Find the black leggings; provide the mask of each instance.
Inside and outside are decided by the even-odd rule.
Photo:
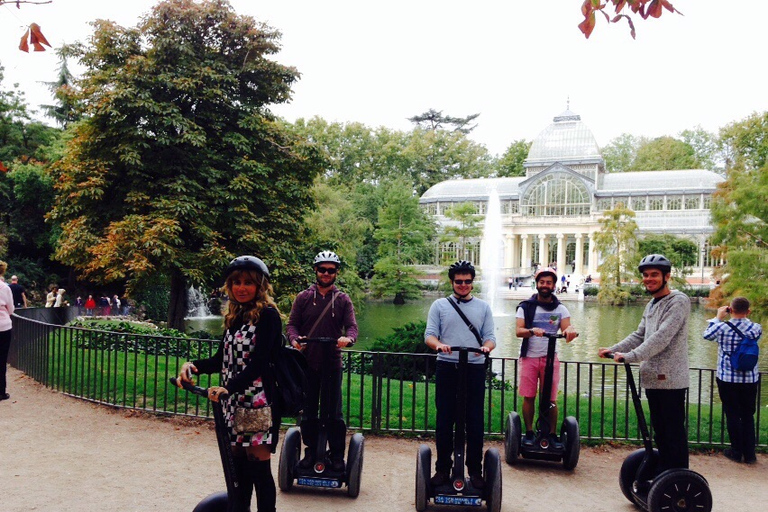
[[[251,460],[243,456],[236,456],[235,461],[235,467],[240,485],[240,493],[237,497],[237,505],[234,509],[238,512],[249,512],[253,490],[256,492],[257,512],[276,512],[276,487],[272,473],[270,460]]]

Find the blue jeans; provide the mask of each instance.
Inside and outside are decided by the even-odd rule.
[[[436,369],[436,441],[437,449],[436,470],[450,473],[452,465],[452,456],[454,449],[454,429],[457,417],[456,407],[458,388],[458,364],[438,361]],[[466,441],[466,451],[465,460],[469,475],[481,475],[484,428],[484,405],[486,372],[484,364],[468,364],[467,370],[465,423]]]

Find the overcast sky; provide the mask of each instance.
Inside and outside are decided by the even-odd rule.
[[[481,113],[471,137],[497,155],[516,139],[533,140],[570,101],[570,109],[580,115],[602,147],[622,133],[648,136],[673,135],[699,125],[710,132],[753,113],[768,110],[765,53],[768,48],[768,1],[752,0],[728,3],[716,0],[672,0],[684,16],[665,12],[660,19],[637,23],[637,39],[632,41],[626,24],[607,24],[601,16],[589,41],[578,30],[581,0],[502,1],[398,0],[375,2],[363,0],[232,0],[234,8],[282,31],[282,51],[275,57],[280,63],[295,66],[303,76],[294,89],[293,103],[272,109],[289,120],[319,116],[331,121],[357,121],[373,127],[407,130],[412,126],[407,118],[433,108],[455,117]],[[47,5],[0,6],[0,62],[5,68],[4,90],[18,82],[32,107],[52,101],[48,90],[38,82],[56,80],[57,59],[52,51],[23,53],[17,47],[26,26],[36,21],[54,48],[65,42],[86,41],[92,30],[88,22],[101,17],[131,28],[158,2],[153,0],[55,0]]]

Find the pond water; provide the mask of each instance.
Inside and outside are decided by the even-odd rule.
[[[571,314],[573,324],[580,334],[570,345],[559,340],[558,352],[563,361],[601,361],[597,356],[597,348],[611,345],[635,330],[642,316],[645,304],[639,304],[620,307],[602,306],[592,302],[564,301]],[[355,348],[361,350],[367,350],[377,338],[391,334],[393,328],[426,319],[429,308],[435,298],[427,298],[409,302],[397,307],[389,301],[368,301],[364,310],[357,318],[360,332],[358,343]],[[691,368],[715,368],[717,357],[717,344],[702,339],[701,334],[707,325],[707,321],[714,316],[714,311],[693,303],[689,323],[689,355]],[[519,353],[521,340],[514,335],[515,320],[514,313],[519,300],[503,300],[500,309],[502,314],[494,317],[498,347],[492,354],[498,357],[516,357]],[[188,330],[205,330],[217,336],[222,335],[221,317],[209,317],[204,319],[188,319]],[[761,342],[761,356],[768,351],[768,337],[764,336]],[[761,371],[768,371],[768,358],[762,356],[759,364]]]

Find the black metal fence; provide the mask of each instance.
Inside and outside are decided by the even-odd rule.
[[[55,314],[49,310],[20,310],[21,315],[14,315],[13,338],[9,359],[11,364],[46,386],[76,397],[113,406],[175,415],[210,416],[209,402],[180,391],[169,383],[169,378],[178,374],[180,366],[187,360],[207,357],[215,351],[218,341],[129,334],[63,326],[75,314],[62,308]],[[345,351],[344,356],[344,412],[349,428],[377,432],[428,434],[434,432],[434,374],[435,359],[434,355],[354,351]],[[562,361],[558,402],[560,417],[573,416],[579,421],[582,440],[637,440],[639,436],[623,364]],[[725,421],[716,391],[715,370],[692,368],[687,402],[690,443],[697,445],[721,445],[727,443]],[[508,411],[521,409],[522,401],[517,393],[518,363],[517,358],[491,358],[488,368],[485,421],[487,435],[503,435]],[[768,392],[759,385],[756,421],[758,446],[768,446],[768,426],[760,413],[768,404]],[[200,385],[206,386],[217,383],[218,376],[200,376]],[[286,418],[287,425],[295,420]]]

